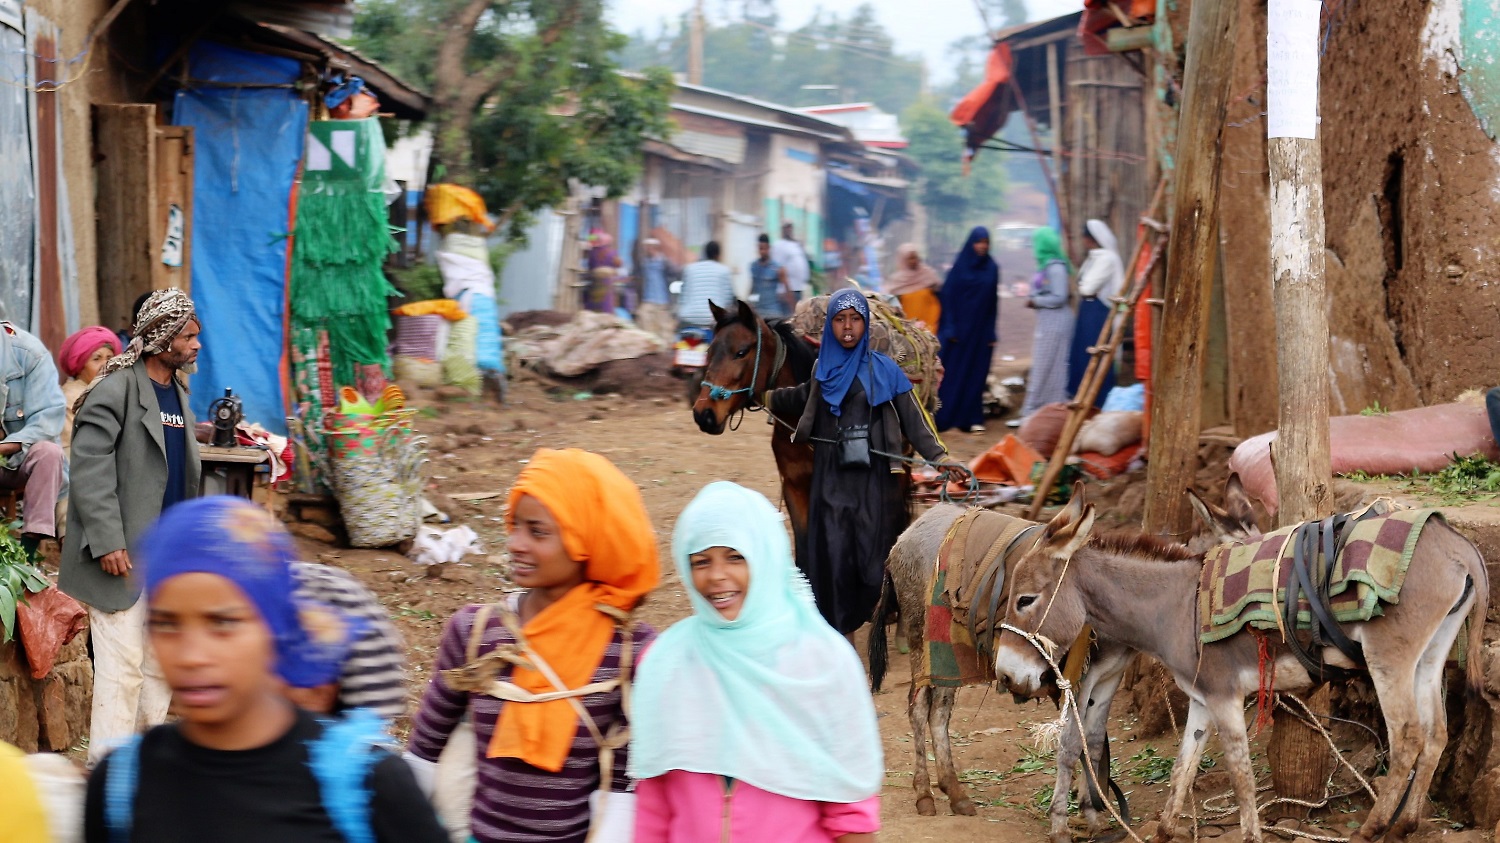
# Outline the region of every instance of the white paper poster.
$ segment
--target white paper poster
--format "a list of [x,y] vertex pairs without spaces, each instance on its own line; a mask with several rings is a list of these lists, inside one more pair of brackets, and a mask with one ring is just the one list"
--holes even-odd
[[1318,0],[1269,0],[1268,23],[1267,129],[1269,138],[1315,138],[1318,120],[1319,64],[1318,44],[1321,4]]

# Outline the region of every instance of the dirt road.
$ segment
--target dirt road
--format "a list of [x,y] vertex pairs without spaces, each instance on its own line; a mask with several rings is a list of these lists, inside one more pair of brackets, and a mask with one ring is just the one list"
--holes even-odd
[[[504,585],[503,494],[532,452],[541,447],[580,447],[606,455],[639,484],[661,543],[664,579],[640,615],[660,630],[689,612],[685,593],[669,562],[669,538],[677,514],[699,488],[717,478],[735,481],[780,500],[764,415],[747,415],[740,429],[711,438],[698,430],[681,402],[551,394],[535,383],[521,382],[513,389],[510,406],[502,410],[489,405],[435,402],[419,424],[431,438],[430,492],[437,505],[481,534],[489,555],[449,567],[439,579],[423,577],[399,553],[332,549],[326,544],[302,540],[306,554],[351,569],[380,594],[407,637],[414,667],[411,685],[413,702],[424,686],[444,619],[465,603],[493,600]],[[886,691],[876,697],[888,768],[882,839],[892,841],[997,841],[1045,839],[1045,803],[1051,789],[1052,760],[1031,747],[1029,725],[1057,717],[1052,705],[1018,704],[983,688],[964,689],[952,723],[957,759],[979,808],[979,817],[952,817],[940,794],[938,818],[917,817],[911,787],[911,736],[905,710],[911,675],[905,660],[892,647],[893,665]],[[1137,817],[1150,817],[1159,808],[1175,741],[1135,739],[1130,722],[1111,723],[1118,779],[1128,791]],[[968,459],[1003,434],[948,434],[947,441],[955,455]],[[1199,800],[1228,788],[1216,767],[1200,779]],[[1345,834],[1350,815],[1335,811],[1323,832]],[[1238,831],[1209,826],[1200,835],[1238,841]]]

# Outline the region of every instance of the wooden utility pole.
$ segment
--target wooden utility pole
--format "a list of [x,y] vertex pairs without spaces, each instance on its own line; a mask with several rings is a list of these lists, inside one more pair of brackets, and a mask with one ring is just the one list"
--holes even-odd
[[[1314,0],[1271,0],[1268,12],[1268,166],[1270,182],[1271,256],[1279,386],[1279,429],[1272,451],[1279,501],[1278,520],[1281,527],[1326,516],[1333,511],[1329,423],[1329,330],[1324,269],[1325,239],[1320,142],[1317,129],[1319,3]],[[1334,760],[1319,733],[1284,711],[1277,710],[1268,753],[1277,796],[1313,801],[1321,799]],[[1325,685],[1307,701],[1314,713],[1329,711],[1329,688]]]
[[1190,13],[1183,94],[1177,133],[1177,160],[1161,332],[1152,352],[1158,362],[1151,422],[1152,433],[1144,523],[1147,533],[1178,535],[1188,530],[1190,515],[1184,491],[1194,485],[1197,463],[1204,354],[1207,343],[1212,286],[1216,269],[1219,229],[1218,200],[1222,134],[1230,95],[1238,11],[1235,0],[1194,0]]
[[691,21],[688,66],[688,83],[699,86],[703,83],[705,23],[704,19],[703,0],[695,0]]

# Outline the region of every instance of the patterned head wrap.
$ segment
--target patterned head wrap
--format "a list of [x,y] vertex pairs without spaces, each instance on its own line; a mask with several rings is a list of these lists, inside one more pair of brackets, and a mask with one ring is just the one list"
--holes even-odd
[[169,508],[142,538],[146,592],[150,600],[166,580],[187,573],[209,573],[230,580],[246,595],[274,637],[277,674],[293,687],[309,688],[336,682],[355,642],[366,629],[367,622],[332,607],[294,598],[297,583],[291,566],[296,554],[290,535],[262,508],[234,496],[212,496],[184,502]]
[[[176,289],[163,289],[152,292],[138,310],[132,330],[132,338],[122,353],[111,358],[73,406],[75,413],[80,410],[91,388],[109,374],[133,366],[144,357],[157,355],[166,351],[177,336],[197,317],[194,303],[183,291]],[[185,379],[181,376],[193,373],[194,367],[184,367],[179,372],[178,381],[186,388]]]

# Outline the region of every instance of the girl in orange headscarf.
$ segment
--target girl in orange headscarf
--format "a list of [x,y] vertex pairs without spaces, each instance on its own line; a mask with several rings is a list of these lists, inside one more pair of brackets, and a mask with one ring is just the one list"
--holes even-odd
[[625,715],[621,682],[655,632],[629,621],[629,615],[660,579],[656,539],[637,486],[605,458],[582,450],[538,450],[517,480],[508,498],[509,548],[513,581],[526,589],[492,606],[468,605],[447,622],[433,676],[414,719],[409,750],[420,776],[423,764],[437,761],[450,735],[466,716],[472,720],[477,748],[476,780],[469,820],[471,837],[480,843],[544,839],[583,843],[592,824],[630,830],[630,783],[625,774]]

